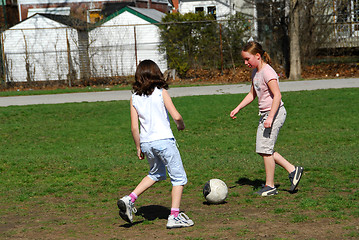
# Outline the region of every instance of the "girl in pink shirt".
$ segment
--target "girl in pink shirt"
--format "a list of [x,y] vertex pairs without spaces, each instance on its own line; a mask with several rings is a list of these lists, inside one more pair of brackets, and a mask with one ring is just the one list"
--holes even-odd
[[247,66],[254,69],[252,73],[252,83],[250,91],[240,103],[230,114],[231,119],[236,119],[236,114],[243,108],[253,101],[257,96],[260,114],[260,118],[257,131],[256,146],[256,152],[263,157],[266,174],[266,184],[256,194],[263,196],[267,196],[274,195],[278,193],[274,183],[275,164],[279,165],[287,170],[289,174],[289,179],[291,183],[290,191],[293,192],[299,183],[303,172],[303,167],[295,166],[290,163],[283,157],[279,153],[274,151],[274,146],[280,129],[284,124],[286,117],[286,111],[282,100],[278,82],[278,76],[274,69],[270,66],[271,62],[269,55],[265,52],[260,44],[256,42],[248,42],[244,47],[241,54]]

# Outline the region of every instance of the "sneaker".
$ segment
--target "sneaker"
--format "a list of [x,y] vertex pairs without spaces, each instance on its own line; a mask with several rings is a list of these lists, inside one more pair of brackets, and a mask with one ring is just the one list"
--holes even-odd
[[190,227],[194,225],[194,222],[190,219],[189,218],[185,213],[181,212],[177,217],[174,217],[174,215],[170,215],[168,218],[167,227],[169,229],[175,228]]
[[303,167],[297,166],[296,166],[294,171],[293,172],[289,174],[289,179],[291,183],[291,186],[289,191],[292,192],[294,191],[299,183],[300,180],[302,176],[303,170],[304,170]]
[[134,207],[134,203],[132,203],[131,198],[130,196],[124,196],[124,197],[119,200],[118,200],[117,204],[119,209],[120,209],[119,214],[123,220],[124,220],[130,223],[133,223],[133,217],[132,212],[136,213],[137,211],[138,210]]
[[275,187],[273,188],[269,186],[265,185],[267,186],[261,187],[263,188],[255,193],[256,194],[262,196],[267,196],[274,195],[278,194],[278,192],[276,188]]

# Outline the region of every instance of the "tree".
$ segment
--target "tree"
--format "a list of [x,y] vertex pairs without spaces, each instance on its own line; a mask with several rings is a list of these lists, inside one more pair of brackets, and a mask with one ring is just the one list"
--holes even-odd
[[289,28],[290,36],[290,72],[289,79],[293,80],[297,80],[301,78],[301,65],[300,44],[300,25],[299,27],[300,21],[299,22],[300,14],[300,1],[302,0],[290,0],[290,24]]
[[159,48],[161,53],[166,53],[169,67],[176,70],[182,77],[190,69],[218,69],[224,66],[232,66],[241,61],[240,52],[244,37],[244,33],[249,29],[248,21],[239,14],[229,17],[227,20],[219,22],[215,20],[213,15],[206,15],[202,12],[197,13],[190,13],[182,14],[176,13],[168,14],[163,18],[160,26],[161,36],[161,44]]
[[256,29],[258,32],[257,41],[261,42],[265,48],[270,54],[274,61],[284,67],[287,76],[291,79],[297,79],[301,77],[301,67],[309,60],[318,53],[321,46],[328,40],[328,36],[332,34],[333,29],[329,21],[332,15],[331,11],[333,2],[325,0],[248,0],[244,0],[246,3],[245,8],[255,9],[257,13],[258,18],[253,20],[257,22],[258,28]]

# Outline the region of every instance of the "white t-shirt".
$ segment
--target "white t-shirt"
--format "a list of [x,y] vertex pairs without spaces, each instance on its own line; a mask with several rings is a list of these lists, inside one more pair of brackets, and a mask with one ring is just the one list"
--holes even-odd
[[164,104],[162,94],[162,89],[155,88],[153,92],[150,96],[132,94],[132,103],[137,111],[139,117],[140,123],[140,142],[149,142],[157,140],[165,139],[170,138],[174,138],[172,131],[170,127],[170,122],[167,110]]
[[[256,68],[252,74],[252,83],[256,92],[258,99],[259,110],[262,112],[271,110],[271,108],[273,100],[273,95],[268,86],[268,82],[273,79],[279,83],[278,76],[274,69],[268,64],[264,64],[266,65],[258,72]],[[281,100],[280,107],[284,104]]]

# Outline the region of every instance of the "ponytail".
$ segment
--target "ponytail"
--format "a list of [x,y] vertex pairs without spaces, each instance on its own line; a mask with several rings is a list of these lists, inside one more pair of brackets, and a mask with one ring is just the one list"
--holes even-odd
[[267,64],[271,65],[272,62],[270,57],[268,53],[264,51],[261,56],[262,56],[262,58]]

